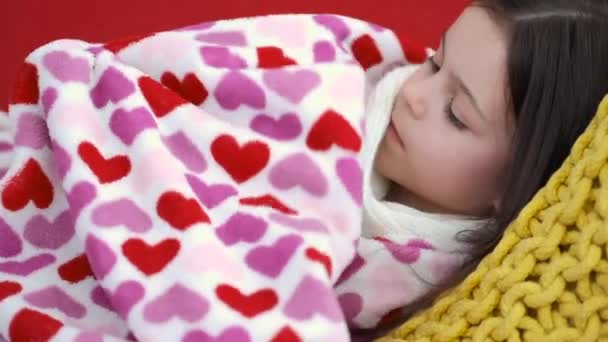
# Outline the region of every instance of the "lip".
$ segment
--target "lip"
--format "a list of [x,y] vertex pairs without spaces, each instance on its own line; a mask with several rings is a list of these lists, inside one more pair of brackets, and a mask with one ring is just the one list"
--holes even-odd
[[403,148],[405,148],[403,141],[392,120],[389,122],[389,126],[387,128],[387,133],[390,137],[392,139],[396,140],[397,143]]

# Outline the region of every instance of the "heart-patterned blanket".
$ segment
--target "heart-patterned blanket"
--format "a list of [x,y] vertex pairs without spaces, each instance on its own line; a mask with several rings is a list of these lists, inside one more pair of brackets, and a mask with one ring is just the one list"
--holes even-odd
[[63,39],[43,46],[29,55],[21,70],[8,113],[13,132],[9,141],[0,142],[5,169],[0,188],[0,335],[12,341],[110,341],[127,339],[145,341],[349,341],[347,324],[332,287],[353,259],[361,228],[362,176],[360,153],[363,140],[364,100],[368,89],[392,66],[422,59],[426,53],[399,39],[392,31],[355,19],[331,15],[277,15],[206,23],[177,30],[98,44]]

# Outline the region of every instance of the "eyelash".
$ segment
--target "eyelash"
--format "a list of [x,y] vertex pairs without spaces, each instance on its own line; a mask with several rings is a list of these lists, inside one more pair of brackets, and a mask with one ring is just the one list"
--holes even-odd
[[[448,120],[455,128],[459,130],[463,130],[467,129],[467,126],[457,118],[452,109],[452,105],[453,103],[454,97],[450,97],[450,98],[444,110],[446,114]],[[432,55],[428,59],[433,73],[436,73],[440,71],[440,67],[434,60]]]

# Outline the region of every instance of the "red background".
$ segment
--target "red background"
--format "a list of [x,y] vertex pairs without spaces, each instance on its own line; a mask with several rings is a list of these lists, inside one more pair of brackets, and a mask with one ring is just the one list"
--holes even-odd
[[221,0],[212,2],[208,0],[107,0],[103,1],[93,0],[18,0],[14,1],[4,0],[0,7],[0,43],[2,47],[0,54],[0,109],[6,110],[8,98],[19,66],[30,51],[50,41],[61,38],[75,38],[95,42],[111,40],[125,36],[161,31],[210,20],[277,13],[336,13],[364,19],[401,32],[406,32],[408,36],[435,48],[442,33],[458,15],[469,0],[253,0]]

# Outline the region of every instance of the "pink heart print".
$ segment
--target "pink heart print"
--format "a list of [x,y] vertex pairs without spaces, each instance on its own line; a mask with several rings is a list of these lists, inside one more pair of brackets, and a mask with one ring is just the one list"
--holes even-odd
[[165,322],[175,317],[191,323],[196,322],[203,318],[209,309],[209,304],[207,300],[195,292],[177,283],[171,287],[164,293],[146,305],[144,309],[144,318],[148,321],[154,323]]

